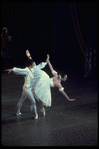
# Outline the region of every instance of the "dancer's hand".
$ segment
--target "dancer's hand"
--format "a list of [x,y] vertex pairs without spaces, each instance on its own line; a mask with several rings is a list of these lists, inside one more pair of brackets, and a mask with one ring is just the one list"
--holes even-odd
[[12,69],[7,69],[4,71],[8,71],[8,74],[11,73]]
[[70,101],[74,101],[76,99],[69,99],[71,98],[67,99]]
[[48,60],[50,58],[48,53],[47,56]]
[[46,62],[49,62],[49,54],[47,54],[47,57]]
[[31,59],[31,56],[29,50],[26,50],[26,54],[29,59]]

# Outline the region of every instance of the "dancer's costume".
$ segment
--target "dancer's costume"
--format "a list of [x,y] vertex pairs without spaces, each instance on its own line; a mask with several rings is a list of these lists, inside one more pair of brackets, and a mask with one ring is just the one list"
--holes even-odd
[[[43,102],[43,106],[44,105],[47,107],[51,106],[51,87],[55,87],[54,86],[52,78],[49,77],[46,72],[40,69],[40,67],[36,66],[33,67],[34,72],[33,85],[33,90],[35,98],[39,101],[39,99]],[[52,74],[55,75],[53,74],[58,73],[54,70]]]
[[[55,87],[54,86],[52,78],[49,77],[45,71],[41,70],[42,69],[48,64],[45,62],[40,63],[39,65],[35,65],[32,69],[31,67],[31,71],[26,67],[25,69],[15,68],[13,68],[13,72],[18,75],[25,75],[25,82],[23,86],[23,92],[25,87],[25,91],[28,87],[28,90],[31,90],[33,86],[33,91],[34,97],[39,101],[40,99],[43,103],[43,105],[45,105],[47,107],[51,106],[51,87]],[[24,97],[24,91],[22,95],[22,96],[20,100],[20,101],[23,100],[23,101],[25,100],[27,96]],[[52,75],[53,73],[53,75],[58,72],[54,71],[53,71]]]

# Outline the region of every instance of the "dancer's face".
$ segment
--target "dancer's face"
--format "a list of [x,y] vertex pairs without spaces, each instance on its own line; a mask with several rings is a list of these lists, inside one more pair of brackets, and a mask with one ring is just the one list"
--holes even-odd
[[64,81],[68,80],[67,79],[67,75],[65,75],[64,78],[61,79]]

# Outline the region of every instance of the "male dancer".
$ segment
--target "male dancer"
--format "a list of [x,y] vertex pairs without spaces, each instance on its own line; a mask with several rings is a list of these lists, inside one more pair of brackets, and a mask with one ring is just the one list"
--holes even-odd
[[[9,74],[12,70],[15,74],[20,75],[24,75],[25,81],[23,86],[23,90],[21,98],[18,103],[17,105],[18,109],[16,115],[20,115],[21,114],[20,111],[22,105],[26,98],[27,97],[30,99],[31,103],[31,112],[34,108],[35,115],[34,119],[38,119],[37,108],[36,109],[36,104],[32,91],[33,81],[34,73],[33,71],[37,71],[36,70],[39,66],[39,69],[41,69],[45,67],[47,63],[40,63],[40,64],[36,66],[35,65],[35,61],[34,63],[33,59],[28,59],[26,62],[26,68],[23,69],[14,67],[13,69],[7,69],[4,71],[8,71]],[[35,66],[35,69],[33,70],[33,67]]]

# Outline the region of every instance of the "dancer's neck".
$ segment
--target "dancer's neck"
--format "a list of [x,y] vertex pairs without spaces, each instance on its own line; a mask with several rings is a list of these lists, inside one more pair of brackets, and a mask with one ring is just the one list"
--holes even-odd
[[31,67],[26,67],[30,70],[31,70]]

